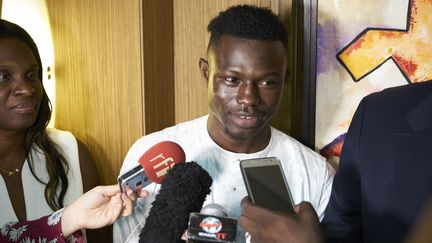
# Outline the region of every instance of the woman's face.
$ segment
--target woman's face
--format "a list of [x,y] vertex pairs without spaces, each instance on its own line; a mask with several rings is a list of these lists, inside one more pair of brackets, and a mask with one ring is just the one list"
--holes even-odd
[[0,39],[0,131],[22,131],[32,126],[36,119],[39,109],[43,93],[43,88],[42,83],[38,76],[38,72],[40,68],[30,48],[21,41],[16,39]]

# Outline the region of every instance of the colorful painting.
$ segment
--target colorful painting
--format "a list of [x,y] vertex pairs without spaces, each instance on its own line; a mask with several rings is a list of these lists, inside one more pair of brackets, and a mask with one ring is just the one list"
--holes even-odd
[[333,159],[339,156],[345,134],[355,111],[361,99],[366,95],[389,87],[406,84],[413,82],[420,82],[432,79],[432,14],[432,0],[318,0],[316,69],[316,93],[315,147],[325,156]]

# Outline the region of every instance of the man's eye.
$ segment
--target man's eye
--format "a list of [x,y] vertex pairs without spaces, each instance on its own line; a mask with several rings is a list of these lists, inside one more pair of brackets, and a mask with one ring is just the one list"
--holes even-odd
[[273,84],[277,83],[271,80],[267,80],[265,81],[261,81],[260,84],[266,86],[275,85]]
[[1,72],[0,75],[0,81],[5,81],[9,79],[10,79],[10,74],[8,73]]
[[230,83],[237,83],[238,81],[238,79],[234,77],[227,77],[225,80]]

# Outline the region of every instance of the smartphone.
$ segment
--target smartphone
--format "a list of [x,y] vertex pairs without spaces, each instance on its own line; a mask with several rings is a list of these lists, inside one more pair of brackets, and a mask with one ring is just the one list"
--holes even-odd
[[118,177],[118,181],[120,188],[122,192],[126,190],[128,188],[130,188],[135,192],[143,188],[151,183],[151,182],[145,173],[143,168],[141,165],[137,165],[137,166],[124,173],[119,176]]
[[288,185],[279,160],[275,157],[269,157],[265,158],[261,158],[242,160],[240,162],[240,167],[249,197],[253,204],[273,210],[289,213],[294,213],[294,205]]

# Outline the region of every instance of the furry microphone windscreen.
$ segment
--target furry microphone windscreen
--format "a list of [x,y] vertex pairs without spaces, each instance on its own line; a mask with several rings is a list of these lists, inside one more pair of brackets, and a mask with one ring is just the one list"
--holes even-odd
[[212,179],[206,170],[205,170],[195,162],[186,162],[188,163],[177,164],[168,172],[164,180],[162,181],[160,190],[152,204],[152,207],[146,220],[146,223],[140,234],[140,243],[166,243],[185,242],[180,239],[187,227],[190,212],[199,212],[201,209],[206,197],[210,192],[210,187],[212,183]]

